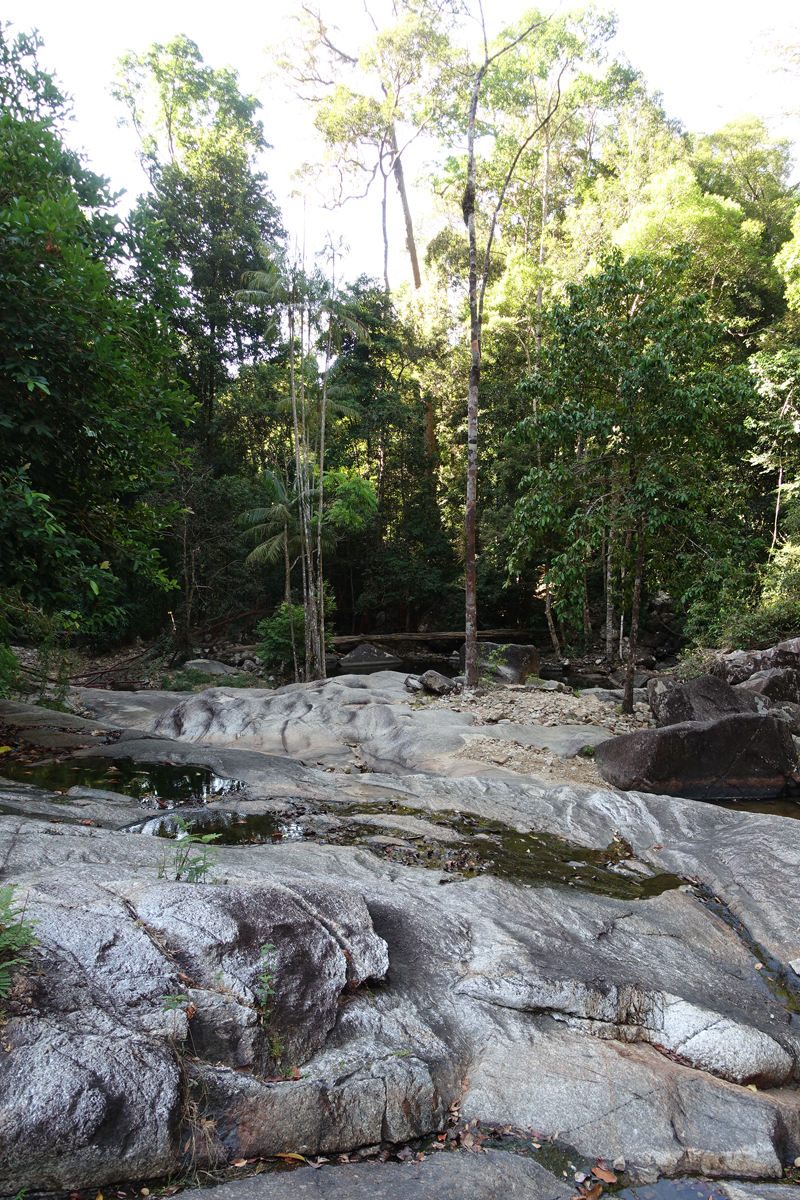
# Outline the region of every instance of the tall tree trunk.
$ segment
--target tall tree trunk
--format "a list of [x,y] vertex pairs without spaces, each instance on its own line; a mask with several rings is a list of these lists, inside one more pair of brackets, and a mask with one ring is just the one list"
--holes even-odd
[[401,201],[406,231],[406,245],[410,260],[415,289],[419,289],[421,285],[421,277],[413,228],[413,223],[405,185],[404,173],[401,158],[398,149],[394,125],[391,125],[389,135],[393,156],[393,171],[398,192]]
[[432,394],[427,393],[424,400],[425,409],[424,414],[424,433],[427,453],[429,460],[427,471],[430,474],[433,468],[433,464],[437,453],[436,440],[435,417]]
[[629,656],[627,666],[622,711],[629,715],[633,713],[633,696],[641,595],[644,558],[644,541],[643,524],[641,512],[637,510],[636,517],[636,531],[637,545],[635,573],[629,639]]
[[606,602],[606,657],[610,664],[613,660],[614,654],[614,615],[613,592],[613,553],[615,537],[616,498],[613,499],[606,548],[605,572]]
[[627,527],[620,571],[620,590],[622,609],[620,615],[620,624],[618,650],[619,660],[623,663],[624,614],[625,577],[631,538],[631,528]]
[[542,188],[540,241],[538,258],[539,276],[536,298],[536,312],[537,316],[535,338],[535,359],[538,367],[542,336],[543,290],[542,274],[546,256],[546,227],[548,218],[549,198],[550,150],[550,133],[549,128],[545,140],[544,170]]
[[[311,456],[308,402],[308,393],[303,369],[300,379],[300,401],[302,449],[302,541],[305,570],[304,616],[306,659],[306,680],[314,679],[318,668],[317,602],[312,535],[311,495],[314,467]],[[307,326],[308,346],[305,345],[306,313],[304,307],[301,313],[301,346],[303,350],[303,367],[307,358],[311,358],[311,316],[309,310]]]
[[552,594],[550,589],[549,578],[546,573],[545,578],[545,610],[548,627],[555,654],[559,660],[561,657],[561,650],[552,614]]
[[285,599],[288,611],[293,663],[293,672],[294,682],[299,682],[299,676],[296,647],[291,590],[291,566],[289,552],[289,538],[288,523],[284,523],[284,554],[285,576]]
[[323,580],[322,535],[323,521],[323,482],[325,465],[327,392],[327,386],[331,359],[333,331],[333,305],[335,286],[335,254],[333,260],[331,284],[331,300],[329,308],[329,324],[326,345],[326,352],[321,401],[319,456],[318,507],[317,516],[317,591],[318,599],[317,622],[317,658],[319,678],[326,678],[325,645],[325,606]]
[[584,569],[583,584],[583,630],[586,650],[588,651],[591,641],[591,623],[589,611],[588,589],[585,570]]
[[476,187],[475,134],[476,115],[480,89],[486,68],[477,71],[470,101],[468,120],[468,142],[467,183],[462,203],[463,216],[468,229],[469,249],[470,350],[471,354],[468,388],[468,419],[467,480],[465,514],[466,552],[465,557],[465,683],[468,688],[478,684],[477,657],[476,552],[477,441],[481,353],[477,287],[477,239],[475,217]]
[[[478,289],[477,241],[475,211],[477,193],[475,139],[477,109],[483,80],[491,64],[526,39],[531,32],[547,21],[535,21],[523,33],[490,56],[483,13],[480,8],[480,17],[484,49],[484,62],[475,73],[468,111],[467,181],[462,201],[463,218],[468,230],[469,248],[470,363],[468,389],[467,482],[465,512],[465,685],[473,688],[478,682],[477,658],[476,547],[477,450],[477,438],[481,357],[481,318],[490,265],[491,246],[495,225],[511,175],[507,179],[494,210],[484,258],[479,309]],[[525,146],[533,138],[532,133],[514,159],[515,166]]]
[[303,317],[301,311],[301,383],[300,412],[298,416],[298,399],[296,378],[294,341],[295,323],[295,297],[293,296],[289,311],[289,346],[290,388],[295,448],[296,481],[298,493],[298,511],[300,520],[301,566],[305,619],[304,624],[305,659],[303,675],[307,682],[310,678],[311,653],[308,602],[310,580],[309,579],[307,550],[309,533],[309,524],[306,500],[306,474],[304,458],[304,439],[303,435],[305,424],[303,379],[302,370],[302,356],[304,349],[303,332],[304,328]]
[[387,214],[387,176],[383,173],[382,214],[382,230],[384,253],[384,285],[387,298],[390,293],[390,287],[388,269],[389,248],[388,237]]

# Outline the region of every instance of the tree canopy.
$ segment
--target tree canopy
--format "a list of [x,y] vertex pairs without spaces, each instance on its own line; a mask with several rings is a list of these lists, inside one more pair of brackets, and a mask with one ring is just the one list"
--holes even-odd
[[[71,147],[69,98],[40,63],[40,38],[4,28],[0,41],[0,544],[5,566],[0,614],[18,602],[59,614],[87,637],[165,636],[186,652],[204,629],[243,629],[279,610],[292,638],[297,675],[323,674],[331,621],[339,634],[512,627],[559,652],[584,648],[633,665],[637,630],[651,594],[669,591],[685,638],[750,642],[800,631],[800,216],[792,143],[751,112],[710,131],[684,130],[637,67],[615,53],[616,18],[595,7],[527,12],[485,41],[478,7],[432,0],[398,0],[389,10],[366,4],[360,32],[339,30],[333,5],[301,6],[289,41],[270,48],[271,77],[310,112],[317,143],[294,181],[334,210],[345,201],[371,206],[375,267],[356,279],[334,231],[320,257],[298,252],[286,232],[267,175],[271,110],[243,89],[235,67],[208,62],[187,33],[121,56],[113,103],[138,136],[144,188],[124,220],[111,182],[93,173]],[[407,246],[407,280],[390,278],[390,244]]]

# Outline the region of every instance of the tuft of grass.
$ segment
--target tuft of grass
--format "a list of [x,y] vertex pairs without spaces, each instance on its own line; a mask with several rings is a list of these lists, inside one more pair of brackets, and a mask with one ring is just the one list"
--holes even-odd
[[25,906],[19,907],[14,898],[15,885],[7,885],[0,888],[0,998],[4,998],[10,993],[12,968],[24,964],[28,959],[28,952],[36,943],[33,932],[33,923],[25,920]]

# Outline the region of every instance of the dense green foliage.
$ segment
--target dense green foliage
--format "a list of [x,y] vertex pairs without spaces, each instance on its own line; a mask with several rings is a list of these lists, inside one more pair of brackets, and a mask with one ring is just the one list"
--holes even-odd
[[90,611],[92,598],[108,588],[104,573],[120,570],[167,583],[156,544],[165,516],[144,498],[146,492],[164,478],[179,449],[177,430],[190,419],[191,405],[172,368],[177,344],[156,310],[120,277],[126,255],[136,252],[135,238],[110,215],[113,199],[104,180],[89,173],[64,145],[60,128],[64,102],[49,78],[35,68],[35,40],[21,39],[5,47],[6,84],[33,92],[29,101],[9,105],[0,116],[0,550],[4,566],[3,584],[36,604],[50,606],[68,599],[73,608]]
[[[538,415],[524,419],[518,430],[541,465],[529,470],[515,512],[516,567],[545,546],[553,588],[576,625],[581,625],[587,570],[603,549],[612,577],[612,599],[625,609],[625,549],[641,518],[648,577],[644,581],[697,600],[716,595],[731,556],[747,556],[746,478],[732,476],[730,465],[747,451],[744,424],[754,391],[746,369],[726,362],[724,328],[709,319],[707,301],[682,290],[690,259],[624,258],[618,251],[602,261],[598,273],[567,289],[567,301],[553,305],[548,341],[542,353],[539,372],[521,385]],[[736,530],[746,545],[737,545]]]
[[[401,0],[392,21],[347,52],[330,42],[324,16],[300,21],[292,44],[273,55],[294,94],[311,97],[323,149],[306,175],[337,204],[361,181],[381,180],[383,241],[371,278],[351,279],[341,253],[329,245],[323,270],[293,257],[261,163],[269,132],[231,67],[210,67],[186,35],[122,58],[114,95],[139,136],[149,187],[122,224],[108,182],[90,172],[68,145],[68,101],[38,64],[36,36],[0,35],[0,605],[16,627],[36,608],[57,629],[101,641],[164,635],[180,653],[225,634],[250,636],[259,620],[263,660],[279,670],[308,650],[305,620],[318,617],[325,634],[463,627],[468,329],[464,135],[470,73],[464,24],[450,6]],[[592,8],[547,18],[533,11],[499,38],[507,51],[485,76],[479,112],[475,210],[482,292],[477,543],[478,616],[482,627],[516,626],[546,639],[545,597],[567,646],[630,622],[636,589],[671,592],[689,637],[714,643],[761,643],[800,632],[800,217],[790,145],[749,114],[710,134],[689,134],[670,118],[639,72],[609,54],[615,19]],[[424,248],[401,167],[406,144],[421,137],[440,153],[426,180],[436,231]],[[415,287],[389,290],[390,181],[397,190]],[[15,664],[0,656],[0,693],[12,687]]]

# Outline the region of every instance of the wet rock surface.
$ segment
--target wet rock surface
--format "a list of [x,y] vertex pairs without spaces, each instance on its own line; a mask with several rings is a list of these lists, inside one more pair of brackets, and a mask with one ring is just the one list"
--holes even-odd
[[[590,1158],[625,1159],[629,1180],[696,1172],[723,1177],[780,1179],[784,1163],[800,1155],[800,932],[797,919],[800,827],[796,821],[742,814],[667,796],[549,785],[505,771],[496,776],[333,774],[287,756],[130,731],[114,744],[90,746],[73,762],[110,768],[130,755],[137,770],[207,771],[238,784],[164,813],[199,814],[232,832],[260,816],[281,836],[232,844],[168,839],[112,827],[128,803],[131,829],[144,827],[149,793],[122,799],[107,788],[70,787],[61,795],[14,781],[2,789],[14,810],[0,815],[0,883],[16,883],[40,939],[27,968],[16,972],[0,1058],[0,1174],[8,1191],[89,1188],[214,1164],[285,1153],[314,1157],[398,1144],[445,1130],[459,1104],[462,1120],[536,1129]],[[467,1156],[437,1155],[414,1166],[346,1168],[356,1195],[416,1195],[375,1189],[433,1179],[421,1195],[537,1195],[562,1184],[536,1174],[523,1158],[482,1153],[514,1164],[483,1193]],[[246,1185],[259,1186],[328,1189],[351,1185],[336,1168]],[[81,803],[95,805],[98,825],[81,824]],[[186,882],[187,855],[201,859],[193,882]]]

